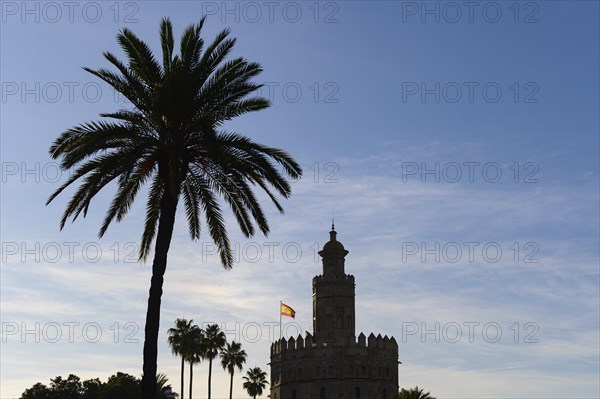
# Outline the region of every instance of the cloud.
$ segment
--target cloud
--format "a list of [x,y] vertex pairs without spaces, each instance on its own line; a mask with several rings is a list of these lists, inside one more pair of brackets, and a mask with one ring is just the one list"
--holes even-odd
[[[418,385],[441,397],[565,397],[576,384],[579,397],[597,393],[593,356],[598,356],[598,289],[597,252],[588,233],[599,213],[591,210],[598,194],[588,186],[575,193],[565,186],[424,183],[413,179],[405,182],[392,169],[396,156],[386,152],[362,159],[336,159],[338,183],[326,183],[309,175],[294,184],[294,194],[286,204],[285,217],[265,205],[272,228],[269,237],[244,238],[227,214],[231,240],[239,261],[231,271],[224,270],[206,234],[198,243],[188,239],[184,215],[179,214],[165,278],[159,346],[159,369],[168,373],[174,386],[178,388],[179,360],[170,354],[165,333],[177,317],[193,318],[196,323],[221,322],[231,339],[240,339],[250,357],[247,366],[258,365],[267,370],[270,342],[278,336],[278,303],[281,299],[295,308],[299,317],[290,322],[290,335],[312,328],[311,278],[322,272],[317,253],[327,239],[332,210],[335,214],[338,239],[347,247],[346,271],[357,276],[357,332],[394,335],[400,345],[400,382],[403,387]],[[118,370],[139,374],[150,265],[114,261],[109,247],[114,239],[124,251],[124,243],[137,241],[140,226],[131,224],[115,226],[102,246],[105,256],[96,263],[87,262],[79,255],[75,262],[21,262],[18,254],[2,267],[3,319],[20,323],[79,321],[99,323],[107,335],[97,346],[86,346],[85,340],[71,346],[22,343],[10,336],[3,346],[3,380],[2,397],[18,396],[28,386],[63,373],[105,378]],[[138,343],[111,345],[112,324],[119,322],[120,340],[127,332],[123,323],[132,322],[141,328],[135,333]],[[496,323],[502,330],[502,339],[494,344],[481,333],[485,323]],[[449,262],[441,247],[454,242],[464,251],[457,263]],[[494,263],[479,250],[491,242],[502,248],[502,258]],[[227,394],[227,375],[217,372],[213,384],[216,396]],[[205,390],[206,363],[196,367],[197,393]],[[461,326],[463,337],[456,344],[447,341],[454,324]],[[469,343],[466,322],[478,323],[474,341]],[[533,252],[526,243],[536,243],[535,263],[525,263],[525,257]],[[472,262],[469,258],[466,242],[479,242]],[[423,336],[423,329],[435,329],[439,322],[440,342],[434,340],[435,333]],[[524,337],[536,329],[537,343],[523,343]],[[418,244],[418,252],[407,257],[406,243]],[[129,220],[139,220],[143,206],[135,209]],[[410,323],[416,323],[420,331],[406,336]],[[37,233],[41,237],[60,237],[43,229]],[[432,145],[428,156],[434,157],[440,146]],[[566,375],[558,371],[560,363],[569,366]],[[423,253],[437,246],[439,251],[422,257]],[[566,235],[556,228],[568,222]],[[96,236],[88,227],[90,240]],[[241,384],[234,388],[241,395]],[[34,357],[38,366],[30,367]]]

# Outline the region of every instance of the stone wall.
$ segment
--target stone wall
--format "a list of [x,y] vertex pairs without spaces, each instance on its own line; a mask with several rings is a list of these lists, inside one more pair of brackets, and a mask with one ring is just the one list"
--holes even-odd
[[271,347],[271,399],[352,399],[356,398],[367,399],[391,399],[398,391],[398,345],[394,338],[383,337],[370,334],[368,340],[362,332],[357,339],[344,345],[316,342],[311,334],[307,333],[305,338],[301,337],[277,340]]

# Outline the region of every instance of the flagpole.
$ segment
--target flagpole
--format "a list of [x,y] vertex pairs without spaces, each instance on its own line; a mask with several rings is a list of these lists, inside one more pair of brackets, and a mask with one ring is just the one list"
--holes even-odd
[[280,324],[279,322],[280,328],[280,340],[282,337],[282,311],[281,313],[282,305],[282,301],[280,300],[279,312]]

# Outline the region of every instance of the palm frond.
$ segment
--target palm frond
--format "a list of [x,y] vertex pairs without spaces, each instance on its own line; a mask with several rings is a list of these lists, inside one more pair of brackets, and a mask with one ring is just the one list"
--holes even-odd
[[157,61],[149,46],[128,29],[123,29],[116,38],[127,57],[126,64],[108,51],[103,56],[117,70],[83,68],[107,83],[131,102],[135,108],[102,113],[100,117],[113,119],[83,123],[62,133],[50,147],[50,155],[65,169],[73,169],[72,175],[48,198],[48,204],[76,181],[80,184],[68,203],[60,221],[61,229],[69,219],[76,220],[80,214],[86,215],[92,201],[98,192],[112,182],[116,183],[116,190],[98,233],[103,237],[112,221],[122,221],[130,210],[137,195],[145,184],[150,183],[140,249],[140,260],[145,260],[149,254],[160,224],[164,195],[169,195],[171,206],[176,207],[181,195],[191,238],[196,241],[200,238],[202,217],[206,223],[208,233],[219,249],[221,262],[227,269],[233,266],[233,258],[223,216],[222,202],[231,210],[243,234],[250,238],[255,232],[255,224],[264,235],[269,232],[268,220],[254,191],[256,187],[265,192],[279,211],[284,211],[275,194],[288,198],[292,190],[284,175],[297,179],[302,173],[300,166],[284,151],[259,144],[239,134],[216,132],[225,122],[244,114],[267,108],[270,104],[266,98],[250,97],[261,85],[251,81],[263,71],[261,65],[239,57],[227,60],[235,44],[228,29],[221,31],[203,52],[204,43],[201,33],[206,18],[187,28],[181,36],[178,54],[174,54],[175,48],[172,23],[166,17],[160,23],[161,64]]
[[199,61],[204,42],[200,35],[206,19],[205,15],[197,25],[189,26],[184,32],[182,36],[180,48],[182,66],[186,72],[190,70],[190,74],[197,65]]
[[161,210],[160,206],[162,199],[164,189],[161,177],[156,173],[150,188],[146,205],[146,215],[144,228],[141,241],[139,259],[145,261],[149,255],[152,242],[156,234],[158,222],[160,217]]
[[200,202],[198,193],[194,189],[192,183],[186,180],[183,184],[183,194],[186,217],[187,218],[190,235],[194,241],[199,239],[201,230],[200,215]]
[[165,75],[169,75],[171,71],[172,59],[173,58],[174,42],[172,27],[171,21],[167,18],[163,18],[161,22],[160,29],[160,33],[161,43],[163,55],[163,68]]
[[128,57],[130,67],[152,91],[163,80],[163,72],[160,66],[154,57],[151,50],[148,45],[137,37],[131,30],[124,28],[117,36],[117,40]]
[[104,235],[110,224],[116,217],[117,222],[119,222],[123,219],[129,210],[134,200],[136,195],[141,187],[154,172],[154,168],[144,167],[143,163],[136,166],[133,173],[127,173],[127,179],[122,179],[119,183],[119,188],[117,193],[113,199],[100,230],[99,234],[100,238]]

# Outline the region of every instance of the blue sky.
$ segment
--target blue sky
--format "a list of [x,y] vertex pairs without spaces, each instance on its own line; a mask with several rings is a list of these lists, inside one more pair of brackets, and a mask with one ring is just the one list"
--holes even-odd
[[[339,238],[350,252],[345,269],[356,277],[357,332],[394,335],[400,345],[400,387],[421,386],[439,398],[594,398],[600,396],[599,374],[599,3],[594,1],[474,2],[168,2],[18,2],[1,2],[1,151],[2,161],[1,224],[1,398],[15,398],[36,382],[73,372],[83,378],[105,378],[119,370],[139,376],[150,266],[133,261],[144,215],[141,197],[126,221],[112,227],[102,240],[96,234],[113,191],[101,192],[86,218],[58,231],[58,222],[68,197],[63,196],[46,208],[46,198],[64,178],[46,153],[56,135],[79,122],[97,119],[99,113],[129,106],[81,67],[106,67],[101,51],[120,53],[114,38],[121,27],[130,28],[158,51],[158,25],[163,15],[171,18],[178,36],[185,27],[208,14],[204,37],[208,40],[226,26],[238,40],[235,53],[264,65],[262,95],[272,99],[271,109],[231,122],[227,127],[294,154],[305,170],[281,216],[268,206],[272,234],[244,240],[228,214],[228,222],[239,260],[232,271],[223,270],[206,236],[195,244],[188,239],[184,216],[178,217],[164,288],[158,370],[167,373],[174,387],[179,387],[179,360],[170,354],[165,333],[177,317],[193,318],[199,324],[218,322],[249,352],[248,366],[267,367],[279,299],[295,308],[298,317],[286,329],[289,335],[311,329],[311,278],[322,270],[314,252],[326,241],[333,209]],[[219,370],[212,381],[216,398],[228,395],[228,377]],[[195,396],[206,397],[206,364],[196,367]],[[233,396],[246,397],[237,378]]]

